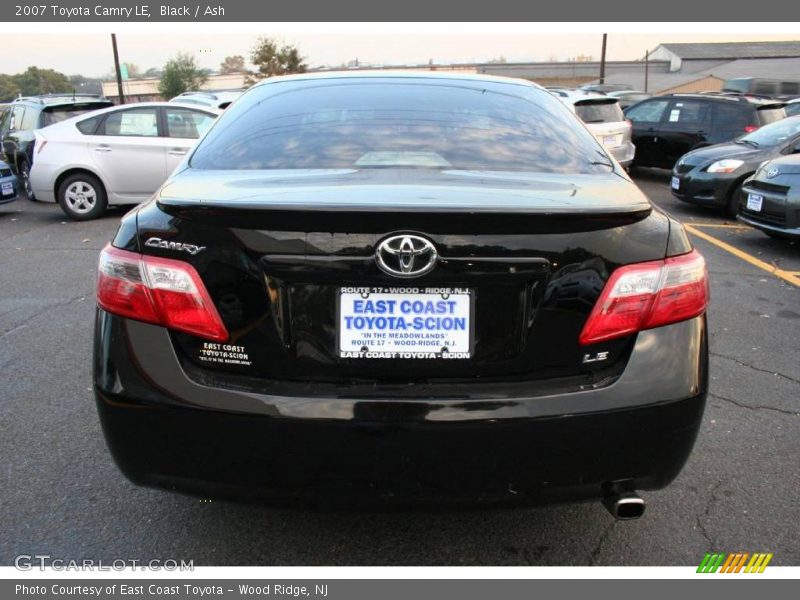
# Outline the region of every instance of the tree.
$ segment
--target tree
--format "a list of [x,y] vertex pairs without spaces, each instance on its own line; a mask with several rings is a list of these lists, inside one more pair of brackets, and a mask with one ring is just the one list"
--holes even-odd
[[30,66],[25,72],[13,76],[14,82],[22,95],[35,95],[51,93],[65,93],[74,91],[66,75],[51,69],[40,69],[34,66]]
[[231,56],[227,56],[221,64],[219,70],[220,74],[229,74],[245,72],[246,70],[244,57],[240,55],[235,55]]
[[162,77],[158,86],[159,92],[163,98],[170,99],[186,91],[199,89],[202,84],[207,80],[207,76],[198,69],[194,57],[188,54],[183,53],[179,53],[165,64]]
[[160,78],[163,74],[163,70],[155,67],[152,67],[147,69],[144,73],[144,77],[152,78],[156,77]]
[[20,91],[20,89],[15,80],[14,76],[4,74],[0,74],[0,102],[9,102],[16,98]]
[[250,60],[258,68],[255,72],[248,75],[245,83],[250,86],[262,79],[272,76],[306,72],[307,66],[296,47],[284,44],[274,39],[266,37],[260,37],[250,55]]
[[102,94],[102,85],[103,79],[99,78],[86,77],[80,74],[69,75],[69,80],[72,90],[77,93],[86,94]]

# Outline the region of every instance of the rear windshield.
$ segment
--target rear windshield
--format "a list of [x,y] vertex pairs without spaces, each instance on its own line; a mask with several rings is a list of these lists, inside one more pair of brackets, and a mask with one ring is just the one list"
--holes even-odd
[[757,110],[757,114],[762,124],[767,124],[775,122],[785,118],[786,114],[782,106],[777,108],[766,108]]
[[44,127],[102,108],[108,107],[110,103],[101,103],[94,105],[87,105],[77,106],[69,105],[61,107],[54,107],[45,109],[42,114],[42,127]]
[[191,160],[191,166],[200,169],[249,169],[430,168],[471,170],[588,173],[609,171],[608,159],[591,135],[576,124],[573,115],[550,94],[535,88],[506,84],[476,85],[472,82],[425,83],[387,80],[351,81],[333,80],[300,85],[285,83],[268,84],[247,94],[229,108],[199,145]]
[[576,113],[581,120],[588,124],[593,123],[600,123],[619,122],[624,120],[624,116],[618,102],[588,102],[584,103],[576,103],[575,108]]

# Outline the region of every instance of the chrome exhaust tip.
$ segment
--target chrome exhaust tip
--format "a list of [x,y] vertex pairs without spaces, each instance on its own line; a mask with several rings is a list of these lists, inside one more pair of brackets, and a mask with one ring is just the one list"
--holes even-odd
[[603,504],[616,520],[631,520],[640,518],[645,513],[645,503],[643,499],[634,492],[627,492],[623,493],[608,495],[603,500]]

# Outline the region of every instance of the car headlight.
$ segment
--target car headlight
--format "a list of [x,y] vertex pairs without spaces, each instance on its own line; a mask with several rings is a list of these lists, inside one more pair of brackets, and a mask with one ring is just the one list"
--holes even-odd
[[725,159],[713,163],[707,168],[707,172],[712,173],[730,173],[734,171],[744,164],[744,161],[736,159]]

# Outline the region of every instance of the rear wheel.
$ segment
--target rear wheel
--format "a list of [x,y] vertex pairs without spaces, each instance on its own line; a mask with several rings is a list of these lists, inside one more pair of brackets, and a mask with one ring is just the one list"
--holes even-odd
[[28,199],[31,200],[35,200],[35,198],[32,189],[30,178],[30,168],[26,159],[22,159],[19,164],[18,172]]
[[105,212],[107,205],[106,193],[102,184],[96,177],[88,173],[77,173],[66,178],[61,184],[58,191],[58,203],[67,216],[74,220],[88,220],[97,218]]

